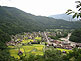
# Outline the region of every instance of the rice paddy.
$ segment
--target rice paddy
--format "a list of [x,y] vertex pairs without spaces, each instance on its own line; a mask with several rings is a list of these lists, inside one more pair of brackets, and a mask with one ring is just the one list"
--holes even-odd
[[65,49],[57,48],[55,49],[62,51],[60,52],[66,51],[66,53],[72,52],[72,50]]
[[39,55],[43,55],[45,53],[43,51],[44,45],[36,44],[32,45],[22,46],[19,48],[16,47],[16,48],[13,46],[9,46],[7,47],[12,49],[9,49],[10,55],[14,57],[15,58],[21,59],[20,58],[18,54],[19,50],[22,51],[24,57],[24,55],[27,55],[32,54]]

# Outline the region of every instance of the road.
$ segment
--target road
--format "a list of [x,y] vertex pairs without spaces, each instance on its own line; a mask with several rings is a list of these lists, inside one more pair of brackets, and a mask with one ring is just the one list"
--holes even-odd
[[50,41],[49,41],[47,36],[45,31],[44,34],[49,45],[50,43]]
[[70,32],[67,37],[63,38],[59,38],[62,40],[69,41],[69,36],[70,38],[71,34]]
[[[71,34],[70,32],[67,37],[63,38],[59,38],[62,40],[69,41],[69,36],[70,38]],[[47,34],[46,36],[46,32],[44,32],[44,34],[49,45],[50,44],[52,43],[48,40]]]

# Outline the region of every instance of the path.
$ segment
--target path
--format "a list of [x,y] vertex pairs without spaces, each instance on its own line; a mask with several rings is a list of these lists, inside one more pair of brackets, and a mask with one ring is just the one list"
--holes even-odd
[[67,37],[63,38],[59,38],[62,40],[69,41],[69,36],[70,38],[71,34],[70,32]]
[[50,41],[49,41],[47,36],[45,31],[44,34],[49,45],[50,43]]

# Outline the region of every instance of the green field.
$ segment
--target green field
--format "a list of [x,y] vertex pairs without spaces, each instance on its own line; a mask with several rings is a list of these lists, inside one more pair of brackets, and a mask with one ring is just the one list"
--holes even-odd
[[72,50],[65,49],[57,48],[55,49],[62,51],[60,52],[66,51],[66,53],[72,52]]
[[[24,38],[24,40],[23,39],[21,43],[24,43],[33,42],[34,40],[30,39],[25,40],[27,38]],[[35,36],[35,41],[41,41],[41,37],[36,37]]]
[[16,47],[16,48],[13,46],[9,46],[7,47],[12,49],[9,49],[10,55],[14,57],[15,58],[21,59],[20,58],[18,54],[18,52],[19,50],[23,52],[23,56],[26,55],[30,56],[28,55],[31,54],[31,53],[37,55],[43,55],[45,53],[43,51],[44,45],[36,44],[33,45],[21,46],[20,49]]
[[24,43],[33,42],[33,40],[31,39],[27,39],[29,40],[24,40],[20,43]]
[[35,37],[36,40],[41,40],[41,37]]

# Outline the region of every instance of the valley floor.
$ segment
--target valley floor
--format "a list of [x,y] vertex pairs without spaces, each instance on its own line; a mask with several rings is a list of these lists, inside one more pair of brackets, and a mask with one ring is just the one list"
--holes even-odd
[[24,56],[27,55],[28,56],[32,54],[35,55],[42,55],[43,56],[45,52],[46,51],[44,50],[49,48],[49,46],[53,46],[55,49],[59,50],[64,53],[68,53],[73,51],[71,50],[75,47],[75,43],[69,41],[69,38],[71,34],[69,33],[67,37],[63,38],[58,39],[60,40],[55,40],[50,38],[49,35],[55,36],[56,34],[57,33],[49,32],[35,32],[31,33],[27,32],[29,33],[18,34],[14,36],[13,35],[11,36],[12,40],[6,43],[6,44],[8,47],[10,54],[12,57],[20,59],[20,56]]

